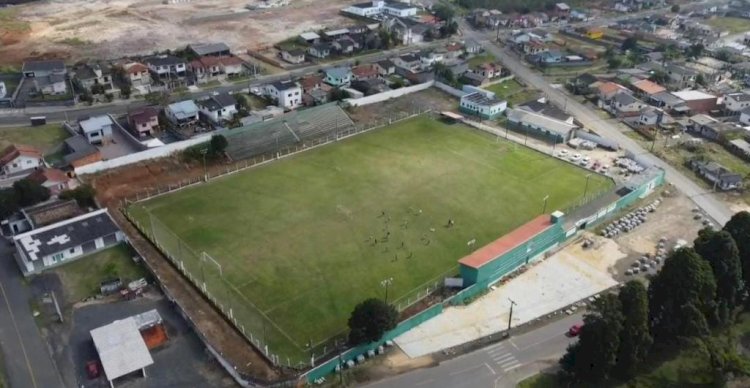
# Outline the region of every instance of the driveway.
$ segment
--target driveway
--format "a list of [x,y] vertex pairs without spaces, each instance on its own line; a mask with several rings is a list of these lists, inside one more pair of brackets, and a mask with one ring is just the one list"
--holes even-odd
[[52,360],[45,343],[39,331],[30,309],[31,292],[23,280],[22,276],[12,255],[13,249],[3,237],[0,241],[0,346],[3,352],[4,369],[10,387],[27,388],[65,387],[56,366]]

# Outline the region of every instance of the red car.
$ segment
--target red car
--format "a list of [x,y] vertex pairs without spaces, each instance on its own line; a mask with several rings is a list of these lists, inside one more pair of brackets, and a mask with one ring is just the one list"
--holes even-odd
[[582,323],[578,323],[580,324],[576,324],[570,327],[568,333],[571,337],[575,337],[579,335],[580,332],[583,325]]
[[89,379],[95,379],[99,377],[100,375],[100,370],[98,361],[90,361],[86,363],[86,371]]

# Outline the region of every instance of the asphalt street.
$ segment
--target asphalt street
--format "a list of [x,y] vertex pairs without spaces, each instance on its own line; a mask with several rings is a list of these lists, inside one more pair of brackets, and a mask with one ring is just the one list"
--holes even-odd
[[442,363],[432,368],[421,369],[376,382],[366,386],[370,388],[393,387],[400,388],[415,387],[448,388],[515,387],[518,382],[556,363],[564,353],[568,345],[576,340],[566,335],[567,330],[573,325],[582,321],[582,314],[575,314],[553,322],[547,325],[489,346],[487,347]]
[[642,157],[652,164],[665,170],[667,180],[689,197],[712,218],[721,226],[730,219],[732,214],[726,205],[719,200],[709,191],[703,188],[670,165],[642,148],[638,143],[624,134],[615,126],[600,117],[595,110],[567,96],[564,91],[554,87],[538,73],[520,60],[510,49],[499,47],[483,33],[464,27],[464,34],[480,42],[486,50],[496,56],[511,73],[529,85],[539,90],[551,101],[560,107],[564,107],[568,112],[579,120],[586,128],[591,129],[603,136],[618,142],[620,147]]
[[64,385],[32,315],[29,303],[32,297],[30,290],[24,283],[22,276],[11,254],[12,248],[5,239],[0,238],[0,347],[3,353],[4,371],[8,382],[11,388],[30,388],[63,387]]

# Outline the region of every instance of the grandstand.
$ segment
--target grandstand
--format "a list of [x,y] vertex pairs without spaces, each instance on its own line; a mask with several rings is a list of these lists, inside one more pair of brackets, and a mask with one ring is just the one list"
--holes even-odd
[[311,140],[325,137],[335,133],[353,129],[354,123],[342,109],[334,102],[324,105],[294,112],[267,121],[229,130],[224,134],[228,141],[227,151],[231,158],[235,160],[247,159],[259,155],[274,152],[288,147],[302,145]]

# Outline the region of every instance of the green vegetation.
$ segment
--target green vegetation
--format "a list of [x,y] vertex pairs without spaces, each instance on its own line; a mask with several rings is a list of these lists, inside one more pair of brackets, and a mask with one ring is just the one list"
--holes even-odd
[[[132,206],[129,210],[145,229],[152,227],[149,211],[158,227],[163,224],[199,253],[205,251],[220,263],[228,286],[223,286],[218,276],[205,275],[209,290],[226,287],[241,295],[232,302],[236,319],[257,335],[267,329],[267,341],[275,353],[298,360],[310,359],[304,345],[310,341],[317,343],[345,331],[346,321],[354,306],[366,298],[383,296],[382,280],[393,276],[388,298],[395,306],[444,276],[456,274],[457,260],[469,253],[465,243],[475,238],[477,246],[485,245],[540,214],[543,194],[550,193],[549,209],[563,209],[580,201],[587,171],[460,125],[449,125],[423,116],[211,182]],[[185,267],[198,279],[202,271],[184,243],[178,249],[162,226],[154,230],[174,256],[185,258]],[[271,333],[272,326],[251,326],[253,316],[241,316],[242,306],[251,303],[280,329]],[[594,175],[589,192],[596,192],[612,186],[611,180]],[[445,227],[449,219],[456,221],[454,228]]]
[[495,63],[498,59],[491,54],[489,53],[483,53],[485,54],[478,55],[473,57],[469,59],[468,64],[470,67],[473,66],[477,66],[486,63]]
[[99,294],[100,282],[118,277],[125,283],[147,276],[146,270],[131,259],[132,254],[128,246],[123,243],[59,267],[52,271],[59,276],[64,288],[66,300],[71,304]]
[[61,124],[47,124],[42,126],[14,127],[12,128],[0,127],[0,148],[4,148],[11,144],[22,144],[35,147],[45,152],[49,151],[62,143],[67,138],[71,135],[63,128]]
[[730,32],[730,34],[735,34],[750,31],[750,20],[742,18],[734,17],[716,17],[706,21],[706,24],[721,30],[726,30]]
[[557,378],[554,374],[541,373],[518,382],[517,388],[555,388],[559,386]]
[[30,30],[30,26],[28,22],[20,19],[18,15],[18,9],[12,8],[5,8],[0,10],[0,31],[17,32],[25,32]]
[[517,104],[527,102],[539,96],[537,91],[526,88],[514,79],[502,82],[483,87],[485,89],[495,93],[498,98],[507,100],[510,106],[514,106]]

